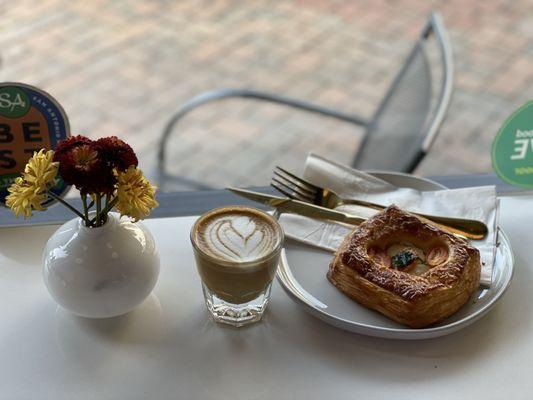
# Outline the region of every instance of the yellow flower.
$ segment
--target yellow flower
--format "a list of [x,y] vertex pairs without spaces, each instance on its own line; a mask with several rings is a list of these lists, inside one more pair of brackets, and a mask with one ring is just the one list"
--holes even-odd
[[32,210],[44,211],[42,204],[47,198],[43,191],[37,189],[20,177],[18,177],[12,185],[8,189],[9,194],[6,198],[6,204],[15,214],[18,218],[22,214],[26,219],[32,215]]
[[156,187],[154,186],[143,176],[142,171],[131,165],[125,172],[118,172],[117,177],[117,202],[115,206],[120,213],[130,217],[137,221],[147,217],[152,209],[158,206],[155,196]]
[[57,162],[53,162],[54,152],[51,150],[47,151],[42,149],[38,152],[34,152],[33,156],[28,161],[25,167],[23,178],[27,183],[37,189],[45,190],[50,183],[53,183],[57,175],[59,163]]
[[22,214],[26,218],[31,216],[33,210],[44,211],[42,204],[47,198],[45,193],[48,186],[55,181],[58,171],[58,163],[53,161],[54,151],[47,151],[43,149],[38,152],[34,152],[33,156],[29,159],[25,167],[22,177],[18,177],[8,189],[9,194],[6,198],[6,205],[14,212],[17,217]]

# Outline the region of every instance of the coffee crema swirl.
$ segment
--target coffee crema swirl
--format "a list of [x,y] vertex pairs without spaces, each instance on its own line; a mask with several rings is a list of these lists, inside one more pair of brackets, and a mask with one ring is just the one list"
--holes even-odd
[[228,208],[212,215],[208,215],[197,224],[196,241],[200,248],[206,253],[221,260],[243,262],[253,261],[261,258],[271,252],[280,243],[280,233],[278,228],[261,213],[248,210],[240,210],[236,208]]

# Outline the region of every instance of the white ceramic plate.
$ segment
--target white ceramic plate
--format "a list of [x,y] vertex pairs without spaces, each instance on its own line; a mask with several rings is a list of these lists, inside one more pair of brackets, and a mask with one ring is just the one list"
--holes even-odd
[[[411,329],[397,323],[378,313],[363,307],[343,294],[327,281],[326,274],[329,263],[333,257],[331,253],[289,240],[283,251],[277,278],[288,295],[298,304],[303,306],[305,310],[327,323],[352,332],[378,337],[410,340],[434,338],[455,332],[473,323],[487,313],[501,297],[509,285],[513,274],[514,259],[509,240],[500,229],[498,235],[498,243],[493,272],[493,283],[489,289],[481,289],[456,313],[438,325],[422,329]],[[445,188],[432,181],[410,175],[393,173],[373,172],[374,175],[397,186],[410,187],[420,190],[437,190]]]

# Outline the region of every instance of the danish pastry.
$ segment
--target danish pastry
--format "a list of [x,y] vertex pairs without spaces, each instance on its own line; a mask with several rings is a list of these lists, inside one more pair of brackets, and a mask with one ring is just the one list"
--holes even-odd
[[328,280],[343,293],[364,306],[379,312],[400,323],[413,328],[421,328],[441,321],[454,313],[463,306],[478,287],[480,275],[480,260],[479,251],[471,246],[467,241],[442,230],[412,214],[392,205],[363,223],[346,237],[337,251],[327,274]]

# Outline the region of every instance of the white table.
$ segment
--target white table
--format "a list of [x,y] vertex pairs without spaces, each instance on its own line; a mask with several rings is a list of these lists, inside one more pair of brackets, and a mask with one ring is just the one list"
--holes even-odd
[[58,308],[46,291],[41,279],[40,251],[55,227],[48,226],[0,229],[0,399],[326,399],[453,399],[457,398],[510,399],[530,399],[533,392],[533,316],[531,312],[533,274],[529,260],[533,255],[533,196],[516,196],[502,198],[502,226],[510,238],[516,257],[515,277],[507,294],[487,316],[473,325],[453,335],[432,340],[414,342],[385,340],[361,336],[330,327],[306,313],[289,299],[276,282],[269,310],[263,322],[240,330],[218,325],[209,319],[205,308],[188,238],[193,217],[154,219],[146,222],[156,238],[162,259],[161,275],[153,295],[136,310],[125,316],[107,320],[91,320],[75,317]]

